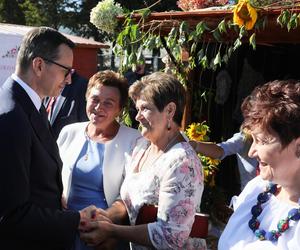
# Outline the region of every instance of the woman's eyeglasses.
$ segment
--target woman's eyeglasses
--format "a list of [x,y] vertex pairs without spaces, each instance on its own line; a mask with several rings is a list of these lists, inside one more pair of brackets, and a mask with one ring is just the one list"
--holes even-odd
[[44,57],[39,56],[42,58],[42,59],[48,62],[56,65],[66,70],[65,77],[65,78],[70,74],[72,75],[75,71],[75,69],[67,67],[52,60]]

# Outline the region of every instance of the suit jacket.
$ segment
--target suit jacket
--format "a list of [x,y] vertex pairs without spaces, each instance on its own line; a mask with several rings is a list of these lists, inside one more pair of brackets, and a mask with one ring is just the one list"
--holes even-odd
[[[78,122],[89,121],[86,112],[86,99],[85,97],[87,86],[88,81],[84,78],[80,76],[75,72],[72,76],[72,82],[70,85],[66,85],[60,96],[55,103],[55,107],[49,120],[52,128],[52,132],[55,139],[56,140],[62,128],[67,125],[73,123]],[[49,103],[49,98],[44,100],[44,104],[47,108],[48,101]]]
[[45,123],[42,119],[40,114],[36,109],[30,98],[22,87],[9,77],[0,90],[0,156],[1,160],[0,189],[0,249],[64,249],[70,246],[74,239],[79,222],[80,217],[78,212],[69,212],[61,210],[62,181],[61,176],[62,163],[60,159],[57,146]]
[[[120,195],[120,188],[124,178],[124,168],[126,160],[126,156],[130,155],[136,143],[137,139],[141,137],[140,133],[138,130],[127,127],[121,124],[118,133],[112,140],[105,143],[103,167],[103,187],[106,200],[109,207]],[[88,122],[71,124],[63,128],[57,141],[59,148],[61,157],[63,161],[63,167],[62,176],[64,188],[64,196],[68,198],[73,169],[80,153],[86,141],[85,132]]]

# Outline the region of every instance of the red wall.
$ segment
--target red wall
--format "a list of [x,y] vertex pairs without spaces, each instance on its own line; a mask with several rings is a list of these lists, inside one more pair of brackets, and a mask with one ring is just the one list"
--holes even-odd
[[95,73],[97,72],[97,63],[98,65],[97,53],[98,49],[96,48],[78,48],[78,47],[73,50],[74,52],[74,57],[73,68],[82,76],[88,79]]

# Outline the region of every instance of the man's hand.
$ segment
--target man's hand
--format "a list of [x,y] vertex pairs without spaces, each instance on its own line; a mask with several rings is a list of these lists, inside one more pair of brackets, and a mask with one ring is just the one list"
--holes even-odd
[[[89,246],[95,246],[103,244],[106,241],[112,236],[112,224],[109,222],[104,220],[100,221],[96,221],[88,221],[85,227],[86,230],[80,232],[80,238]],[[103,218],[107,218],[105,217],[103,216]]]
[[107,216],[107,214],[105,210],[95,207],[97,206],[91,205],[79,211],[80,213],[80,221],[79,230],[81,231],[85,231],[85,232],[89,231],[89,227],[88,226],[89,222],[96,221],[106,221],[110,223],[111,223],[111,221]]

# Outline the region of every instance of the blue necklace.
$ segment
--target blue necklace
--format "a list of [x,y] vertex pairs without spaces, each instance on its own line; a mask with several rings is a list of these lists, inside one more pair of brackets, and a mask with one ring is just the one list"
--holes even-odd
[[274,242],[276,242],[278,239],[282,234],[283,233],[288,230],[290,226],[289,225],[290,220],[296,221],[300,220],[300,207],[291,209],[288,213],[288,216],[284,219],[279,220],[278,224],[277,225],[277,230],[272,230],[267,232],[263,229],[259,229],[260,223],[259,219],[258,221],[258,216],[263,212],[262,204],[268,201],[272,195],[274,195],[277,191],[277,185],[275,184],[269,183],[269,184],[264,192],[260,193],[257,197],[257,203],[251,209],[252,218],[249,220],[248,224],[249,228],[253,231],[256,237],[260,240],[268,240]]

